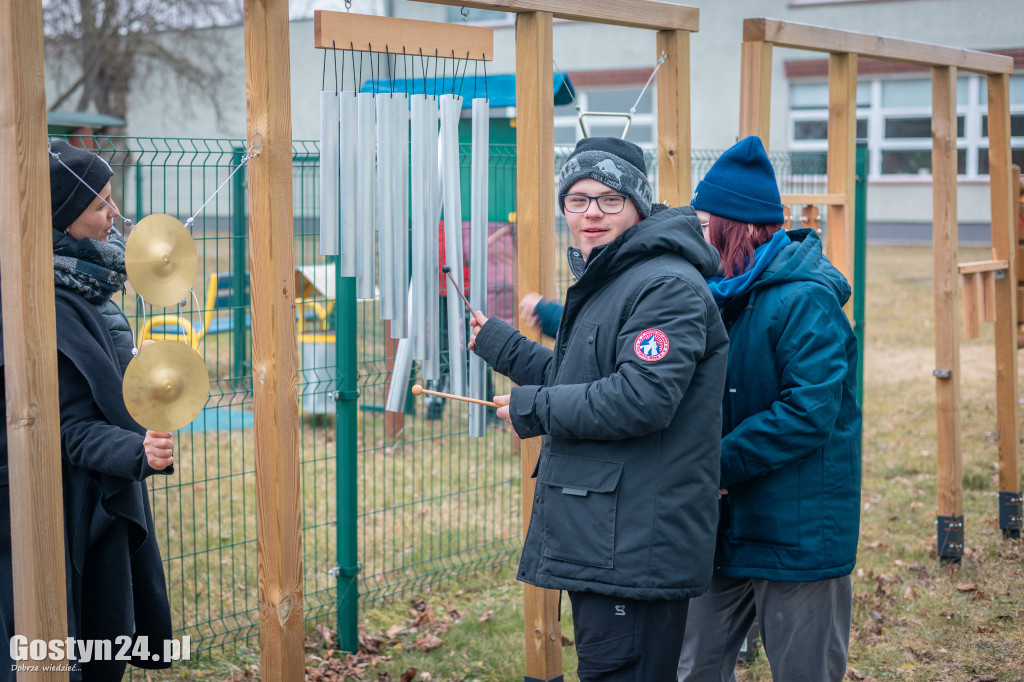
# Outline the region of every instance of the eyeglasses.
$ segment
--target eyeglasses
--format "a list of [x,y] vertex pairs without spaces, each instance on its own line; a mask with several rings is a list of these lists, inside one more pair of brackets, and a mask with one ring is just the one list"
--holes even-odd
[[596,201],[599,208],[604,214],[616,214],[621,212],[625,205],[626,195],[611,194],[598,196],[591,196],[583,194],[562,194],[563,203],[565,210],[571,213],[585,213],[589,208],[592,201]]

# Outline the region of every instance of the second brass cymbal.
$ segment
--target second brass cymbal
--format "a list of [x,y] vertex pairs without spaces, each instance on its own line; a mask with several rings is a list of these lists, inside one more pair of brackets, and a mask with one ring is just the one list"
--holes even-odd
[[125,259],[128,278],[134,288],[143,299],[151,304],[165,307],[174,305],[186,297],[193,284],[197,272],[198,256],[192,236],[180,221],[168,214],[153,214],[142,219],[131,232],[126,245]]
[[209,374],[205,362],[189,345],[181,341],[167,340],[148,345],[128,364],[123,383],[124,402],[130,414],[141,426],[154,431],[168,432],[177,430],[187,425],[197,417],[205,405],[209,395]]

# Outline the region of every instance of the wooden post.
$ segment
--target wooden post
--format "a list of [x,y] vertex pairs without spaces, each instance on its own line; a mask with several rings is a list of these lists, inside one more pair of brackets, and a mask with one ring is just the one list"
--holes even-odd
[[304,678],[303,578],[300,516],[295,289],[293,245],[291,98],[290,88],[288,7],[286,0],[244,0],[244,22],[248,143],[259,155],[249,161],[249,209],[252,309],[253,376],[256,469],[258,582],[262,680],[288,682]]
[[955,314],[956,306],[958,263],[956,112],[956,68],[947,66],[932,67],[932,139],[934,284],[936,361],[935,368],[937,407],[937,479],[938,493],[937,548],[940,559],[959,562],[963,552],[962,471],[960,431],[960,370],[959,331]]
[[[516,26],[517,163],[518,279],[521,292],[537,291],[549,297],[554,296],[554,206],[553,73],[552,14],[548,12],[530,12],[517,14]],[[524,585],[525,633],[525,673],[527,681],[560,679],[562,674],[560,623],[558,617],[558,592]],[[532,473],[539,456],[541,438],[532,438],[521,442],[523,533],[528,529],[535,485]],[[539,341],[539,330],[529,329],[524,332],[535,341]]]
[[752,135],[758,135],[767,151],[769,148],[771,76],[772,56],[772,45],[762,40],[749,40],[745,38],[741,47],[741,73],[739,139]]
[[1006,276],[995,280],[995,332],[996,390],[999,474],[999,517],[1004,536],[1019,537],[1022,524],[1022,501],[1018,450],[1019,430],[1017,415],[1018,394],[1017,383],[1017,265],[1015,261],[1017,242],[1016,226],[1018,219],[1010,153],[1010,135],[1008,75],[1001,74],[987,76],[990,192],[991,208],[991,234],[994,258],[1008,261]]
[[855,221],[853,200],[856,182],[855,160],[856,140],[856,112],[857,54],[838,53],[829,55],[829,102],[827,168],[827,193],[845,195],[846,201],[843,205],[831,204],[827,205],[827,231],[825,253],[834,266],[852,282],[853,264],[853,244]]
[[[16,633],[32,640],[67,639],[67,620],[58,385],[51,233],[44,228],[51,224],[45,93],[42,12],[40,0],[0,3],[0,134],[0,200],[5,209],[0,215],[0,246],[4,332],[4,379],[6,395],[10,510]],[[18,673],[20,680],[68,680],[67,672]]]
[[659,71],[657,94],[658,193],[657,200],[672,206],[688,204],[692,195],[691,162],[692,145],[689,102],[690,96],[690,65],[689,32],[682,30],[658,31],[656,40],[658,59],[663,51],[667,56]]
[[964,337],[969,339],[978,337],[980,333],[979,314],[979,302],[980,294],[979,289],[980,273],[961,273],[961,287],[963,330]]

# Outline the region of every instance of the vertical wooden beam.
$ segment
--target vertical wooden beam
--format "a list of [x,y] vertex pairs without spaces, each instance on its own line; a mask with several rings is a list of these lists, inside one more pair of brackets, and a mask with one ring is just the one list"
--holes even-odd
[[1016,263],[1017,245],[1016,225],[1017,215],[1011,159],[1008,75],[1000,74],[987,76],[990,195],[991,205],[991,234],[994,259],[1007,261],[1008,268],[1004,277],[995,281],[995,311],[996,392],[999,469],[1000,525],[1005,534],[1019,536],[1021,525],[1021,487],[1018,451],[1019,431],[1017,416],[1018,395],[1017,382],[1017,268],[1020,264]]
[[[0,3],[0,137],[0,201],[5,208],[0,214],[0,266],[4,331],[4,379],[6,395],[10,510],[16,631],[29,639],[62,640],[68,636],[64,565],[62,486],[52,250],[50,198],[46,122],[42,12],[40,0]],[[67,673],[50,671],[18,675],[35,680],[67,680]]]
[[741,48],[741,79],[739,135],[740,139],[750,135],[758,135],[767,151],[769,148],[771,79],[772,55],[772,44],[762,41],[743,41]]
[[829,57],[829,97],[827,175],[827,193],[832,194],[843,194],[847,201],[841,205],[829,204],[827,208],[827,230],[825,252],[832,264],[852,282],[855,217],[854,197],[856,181],[856,111],[857,55],[848,53],[832,53]]
[[962,473],[960,426],[960,375],[959,330],[955,313],[958,289],[957,158],[956,69],[952,67],[932,67],[932,139],[934,277],[937,422],[938,550],[940,558],[958,561],[963,551]]
[[687,204],[692,194],[691,175],[690,59],[690,36],[688,31],[678,30],[664,30],[657,33],[657,59],[664,51],[666,59],[659,69],[657,90],[658,192],[657,200],[672,206]]
[[[517,171],[518,277],[520,291],[537,291],[549,297],[554,296],[554,218],[555,202],[554,171],[552,14],[548,12],[527,12],[518,14],[516,20]],[[558,592],[524,585],[525,631],[525,672],[527,680],[554,680],[561,676],[561,634],[558,616]],[[535,482],[531,476],[539,455],[540,437],[521,441],[523,533],[528,528]],[[539,341],[539,330],[529,329],[524,332],[534,340]]]
[[294,298],[294,235],[292,197],[292,152],[288,6],[286,0],[244,0],[244,22],[248,142],[259,155],[249,161],[249,222],[252,307],[253,376],[257,510],[258,587],[260,615],[261,676],[265,681],[288,682],[304,678],[304,635],[297,399],[296,316]]

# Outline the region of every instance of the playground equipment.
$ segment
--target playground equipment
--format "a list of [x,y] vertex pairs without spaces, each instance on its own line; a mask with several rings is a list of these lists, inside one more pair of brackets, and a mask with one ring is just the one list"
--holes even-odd
[[[853,154],[856,59],[859,54],[926,64],[933,69],[936,208],[937,393],[939,404],[940,529],[954,532],[959,502],[959,404],[957,342],[951,312],[955,298],[955,74],[959,67],[988,76],[994,259],[1007,261],[1005,282],[995,281],[1001,461],[1006,448],[1013,457],[1000,467],[1000,488],[1019,494],[1016,454],[1015,395],[1016,355],[1016,313],[1009,287],[1016,286],[1009,239],[1012,210],[1009,174],[1008,58],[764,20],[745,27],[741,134],[761,134],[766,143],[771,45],[830,52],[829,177],[828,193],[809,203],[827,206],[830,257],[845,272],[850,272],[848,242],[852,226]],[[262,675],[267,680],[299,680],[303,673],[302,563],[298,472],[294,265],[291,250],[278,248],[293,238],[287,4],[281,0],[245,0],[245,32],[249,144],[255,153],[250,166],[251,205],[253,380],[255,419]],[[552,116],[552,21],[554,17],[617,24],[658,31],[657,52],[669,55],[658,76],[659,198],[677,206],[690,196],[689,32],[697,30],[697,9],[646,0],[623,0],[612,5],[565,0],[523,0],[512,7],[499,0],[423,1],[516,12],[518,139],[519,286],[553,295],[554,186]],[[4,318],[23,333],[5,339],[5,350],[24,360],[5,375],[12,412],[12,452],[33,453],[32,467],[14,462],[11,487],[18,492],[13,519],[22,552],[15,566],[20,628],[30,638],[63,639],[63,558],[38,539],[60,535],[59,451],[55,369],[46,359],[54,354],[52,278],[48,270],[49,246],[41,232],[4,230],[3,243]],[[41,10],[38,3],[7,3],[0,10],[0,86],[9,96],[0,101],[0,113],[9,124],[0,127],[2,190],[15,222],[34,225],[46,221],[46,179],[41,156],[30,152],[45,143]],[[562,670],[556,594],[526,587],[526,671],[529,679],[559,679]],[[523,521],[528,524],[532,469],[540,447],[536,440],[523,442]],[[355,383],[343,384],[342,400],[355,400]],[[354,297],[354,288],[338,292],[338,302]],[[355,577],[356,564],[341,570]]]

